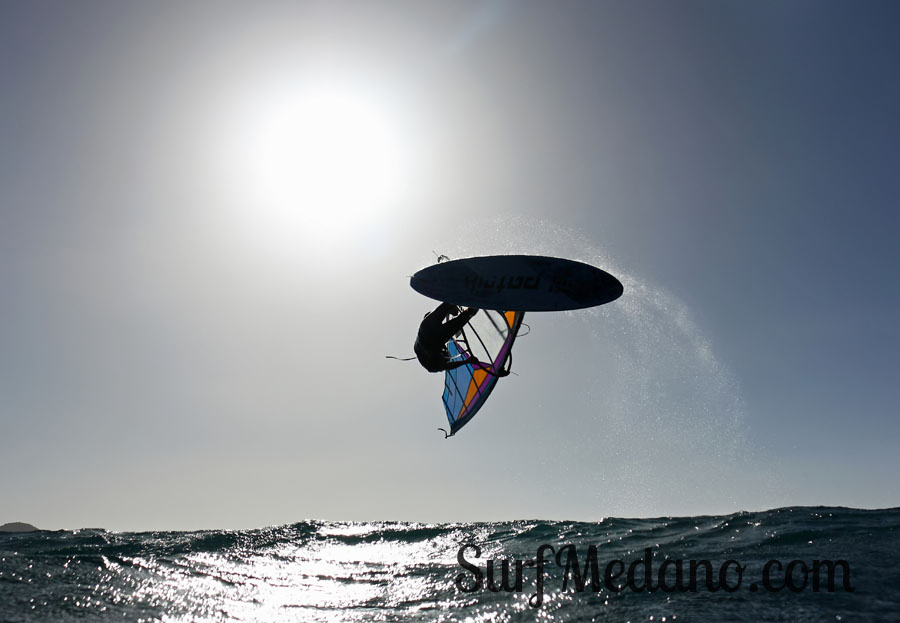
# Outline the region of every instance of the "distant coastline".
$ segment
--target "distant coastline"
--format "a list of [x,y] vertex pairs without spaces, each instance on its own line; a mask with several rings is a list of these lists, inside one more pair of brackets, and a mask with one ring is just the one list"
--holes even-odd
[[38,531],[38,528],[30,524],[22,522],[11,522],[0,525],[0,532],[29,532]]

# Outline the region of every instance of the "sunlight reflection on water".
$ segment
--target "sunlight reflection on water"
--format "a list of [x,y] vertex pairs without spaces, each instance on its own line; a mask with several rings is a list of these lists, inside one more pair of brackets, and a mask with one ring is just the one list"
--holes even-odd
[[[458,571],[456,553],[461,536],[444,530],[425,540],[390,540],[378,535],[386,529],[402,533],[429,529],[415,524],[325,524],[306,543],[279,542],[260,549],[252,540],[228,551],[190,553],[180,558],[140,556],[107,563],[109,577],[98,597],[142,609],[164,608],[166,621],[333,621],[394,619],[399,611],[418,616],[439,614],[453,597],[453,579]],[[110,594],[111,585],[119,587]]]

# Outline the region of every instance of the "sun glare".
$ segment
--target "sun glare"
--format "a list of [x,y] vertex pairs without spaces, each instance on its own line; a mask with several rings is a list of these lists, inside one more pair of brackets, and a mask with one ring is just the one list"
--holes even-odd
[[353,238],[374,224],[388,219],[401,201],[410,178],[409,141],[403,136],[396,112],[373,94],[348,87],[325,83],[293,90],[285,89],[258,95],[244,105],[227,152],[230,174],[223,181],[238,212],[240,229],[251,234],[267,249],[279,252],[302,245],[333,245]]

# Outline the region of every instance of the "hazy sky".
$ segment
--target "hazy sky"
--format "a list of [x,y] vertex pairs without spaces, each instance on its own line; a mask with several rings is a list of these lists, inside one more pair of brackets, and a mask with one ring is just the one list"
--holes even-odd
[[[175,529],[266,526],[309,519],[437,521],[705,514],[799,504],[886,507],[900,505],[898,213],[900,146],[900,5],[893,2],[715,2],[233,2],[6,2],[0,5],[0,390],[0,521],[28,521],[44,528]],[[443,439],[442,377],[383,356],[409,356],[418,321],[434,303],[410,291],[407,277],[436,257],[512,252],[560,255],[593,263],[618,275],[627,288],[621,300],[593,311],[525,316],[532,330],[516,344],[513,369],[478,416],[452,440]]]

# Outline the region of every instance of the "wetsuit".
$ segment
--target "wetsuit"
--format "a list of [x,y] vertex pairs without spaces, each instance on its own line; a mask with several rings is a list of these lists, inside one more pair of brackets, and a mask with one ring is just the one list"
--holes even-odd
[[[421,365],[430,372],[439,372],[459,367],[467,364],[468,360],[452,362],[446,345],[459,332],[479,310],[470,308],[460,313],[458,306],[448,303],[442,303],[432,312],[427,314],[420,325],[414,348],[417,357]],[[449,315],[457,316],[444,322],[444,318]]]

